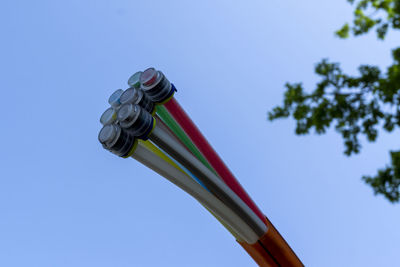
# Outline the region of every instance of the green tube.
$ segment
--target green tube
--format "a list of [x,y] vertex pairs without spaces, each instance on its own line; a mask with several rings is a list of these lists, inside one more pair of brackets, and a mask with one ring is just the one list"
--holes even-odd
[[166,108],[162,105],[156,105],[156,112],[157,114],[162,120],[171,130],[193,154],[196,158],[200,161],[211,171],[218,176],[216,172],[205,158],[198,149],[193,143],[184,131],[175,120],[169,113]]

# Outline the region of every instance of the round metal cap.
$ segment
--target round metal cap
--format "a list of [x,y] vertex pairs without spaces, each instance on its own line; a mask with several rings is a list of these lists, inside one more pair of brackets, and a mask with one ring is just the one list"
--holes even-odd
[[130,87],[139,88],[140,88],[140,77],[142,73],[142,71],[139,71],[137,72],[131,76],[128,80],[128,82],[127,82]]
[[126,90],[125,91],[121,96],[120,99],[121,104],[129,103],[134,104],[138,104],[138,102],[140,102],[142,95],[143,97],[143,92],[137,89],[133,88],[130,88]]
[[122,89],[118,89],[109,97],[108,101],[111,106],[114,107],[114,108],[119,106],[120,104],[121,106],[120,97],[124,91]]
[[123,127],[134,122],[135,122],[138,117],[140,112],[140,108],[138,105],[134,105],[129,103],[122,105],[119,111],[118,112],[117,117],[120,122],[121,126]]
[[158,77],[158,72],[156,69],[152,68],[148,68],[141,74],[140,79],[140,83],[145,86],[150,86],[156,82]]
[[111,124],[116,121],[117,117],[117,115],[115,111],[112,107],[110,107],[101,115],[100,120],[101,124],[106,125]]
[[117,136],[117,127],[116,129],[115,125],[105,125],[100,131],[98,136],[98,140],[104,145],[106,145],[106,146],[114,141]]

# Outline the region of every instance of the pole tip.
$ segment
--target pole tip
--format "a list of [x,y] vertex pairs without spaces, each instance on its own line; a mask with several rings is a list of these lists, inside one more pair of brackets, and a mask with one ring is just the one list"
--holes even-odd
[[140,88],[140,78],[142,74],[142,71],[139,71],[135,73],[128,79],[128,82],[127,82],[130,87],[139,88]]

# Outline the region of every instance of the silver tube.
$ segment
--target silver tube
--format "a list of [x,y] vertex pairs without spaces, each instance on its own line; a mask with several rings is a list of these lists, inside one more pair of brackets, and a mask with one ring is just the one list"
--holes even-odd
[[266,226],[246,204],[222,181],[189,152],[185,148],[185,147],[175,140],[159,127],[156,126],[150,134],[149,137],[153,142],[165,151],[197,177],[209,190],[231,209],[250,226],[259,237],[265,234],[267,230]]
[[170,181],[179,187],[197,200],[210,210],[220,219],[224,222],[244,241],[250,244],[256,243],[259,237],[255,232],[245,221],[229,208],[221,201],[195,181],[190,177],[149,150],[139,142],[139,143],[132,157]]

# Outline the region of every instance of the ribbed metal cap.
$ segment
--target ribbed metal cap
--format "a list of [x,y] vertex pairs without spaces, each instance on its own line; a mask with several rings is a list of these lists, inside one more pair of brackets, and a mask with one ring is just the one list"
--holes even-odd
[[139,88],[140,88],[140,76],[141,78],[142,71],[139,71],[137,72],[131,76],[128,80],[128,82],[127,82],[130,87]]
[[115,122],[117,118],[117,115],[114,109],[115,108],[110,107],[101,115],[100,120],[101,124],[106,125],[111,124]]
[[140,108],[138,105],[134,105],[129,103],[122,105],[118,112],[117,117],[122,127],[128,127],[134,123],[137,119],[139,116],[140,112]]
[[121,105],[120,98],[120,97],[124,91],[122,89],[118,89],[109,97],[108,101],[111,106],[115,108]]
[[130,88],[126,90],[125,91],[121,96],[120,99],[121,104],[131,103],[132,104],[138,104],[143,96],[143,92],[135,88]]
[[155,103],[161,103],[166,100],[173,95],[174,89],[169,81],[162,72],[157,70],[153,68],[149,68],[143,72],[140,79],[141,81],[141,88],[151,101]]
[[136,141],[135,137],[119,126],[115,124],[111,124],[103,127],[99,132],[98,139],[104,148],[117,155],[123,157],[128,156],[133,147]]
[[115,125],[110,124],[103,127],[100,131],[98,137],[99,142],[105,146],[105,147],[109,148],[115,143],[118,138],[118,133],[119,128]]
[[150,86],[156,83],[159,77],[159,74],[157,70],[153,68],[148,68],[141,74],[140,79],[140,83],[145,86]]

